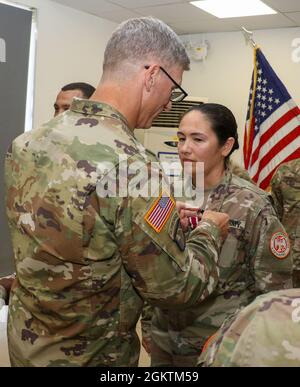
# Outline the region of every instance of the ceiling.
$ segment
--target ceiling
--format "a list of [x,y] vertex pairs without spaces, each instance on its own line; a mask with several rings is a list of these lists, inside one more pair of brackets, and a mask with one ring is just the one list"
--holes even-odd
[[220,19],[201,10],[189,4],[189,0],[83,0],[51,0],[58,3],[119,23],[129,18],[150,15],[159,18],[168,24],[179,34],[187,34],[211,32],[240,31],[242,25],[249,30],[294,27],[300,27],[300,0],[263,0],[266,4],[270,6],[278,12],[278,14],[272,15],[259,16],[236,18]]

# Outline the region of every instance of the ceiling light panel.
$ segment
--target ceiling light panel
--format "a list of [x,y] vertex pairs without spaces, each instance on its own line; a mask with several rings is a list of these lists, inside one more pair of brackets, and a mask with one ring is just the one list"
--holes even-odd
[[267,15],[276,14],[277,12],[268,6],[260,0],[202,0],[200,1],[195,1],[189,2],[193,5],[219,18],[224,18],[241,17],[263,15]]

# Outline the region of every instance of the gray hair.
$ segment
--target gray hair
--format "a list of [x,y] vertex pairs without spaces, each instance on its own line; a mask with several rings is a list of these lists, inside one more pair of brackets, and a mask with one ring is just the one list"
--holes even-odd
[[128,62],[133,64],[144,62],[145,65],[152,65],[146,61],[155,58],[160,61],[162,65],[169,67],[175,65],[180,66],[185,70],[189,70],[190,61],[184,47],[182,42],[173,30],[162,21],[152,17],[142,17],[130,19],[124,22],[115,30],[108,43],[104,55],[103,72],[108,71],[120,70],[121,63]]

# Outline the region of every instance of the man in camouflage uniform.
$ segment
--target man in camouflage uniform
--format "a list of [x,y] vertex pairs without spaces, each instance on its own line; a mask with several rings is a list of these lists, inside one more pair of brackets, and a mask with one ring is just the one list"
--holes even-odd
[[[17,278],[11,293],[8,332],[10,358],[13,366],[137,366],[140,345],[135,329],[145,299],[155,306],[181,308],[200,302],[212,292],[218,280],[218,254],[228,222],[228,215],[207,211],[200,225],[185,239],[180,224],[174,201],[169,192],[163,189],[160,165],[152,166],[153,157],[133,138],[134,127],[149,128],[155,116],[171,105],[170,99],[176,86],[172,78],[180,85],[183,71],[188,69],[189,61],[182,44],[174,32],[158,19],[142,18],[126,21],[115,31],[106,48],[102,79],[91,101],[75,100],[69,111],[55,118],[38,130],[23,134],[14,141],[6,159],[7,211],[14,249]],[[151,167],[154,176],[161,177],[161,183],[153,195],[137,196],[130,193],[149,186],[148,173]],[[128,164],[125,170],[129,181],[124,183],[123,159],[126,155]],[[137,182],[133,171],[137,164],[143,179]],[[116,186],[120,194],[113,195]],[[124,187],[130,192],[124,195]]]
[[[54,104],[54,117],[64,112],[70,108],[72,101],[74,97],[80,98],[89,99],[96,89],[92,85],[85,83],[79,82],[68,84],[62,87],[60,91],[57,95],[56,100]],[[5,277],[0,278],[0,286],[4,286],[3,292],[0,292],[0,300],[4,298],[5,293],[5,301],[7,304],[12,284],[12,283],[15,278],[15,274],[12,275]]]
[[221,328],[213,338],[209,341],[198,362],[198,365],[209,367],[300,367],[300,289],[291,289],[273,292],[260,296],[252,303],[226,320]]
[[275,173],[271,181],[272,195],[278,215],[290,238],[293,260],[293,286],[296,288],[300,288],[300,159],[296,159],[281,165]]
[[268,196],[255,185],[236,176],[227,170],[225,178],[210,194],[205,208],[214,211],[223,211],[230,215],[229,233],[222,247],[219,263],[220,271],[220,279],[213,293],[199,305],[192,306],[182,311],[168,310],[161,308],[155,308],[152,323],[151,366],[196,366],[198,358],[207,339],[219,329],[225,319],[232,314],[239,308],[247,305],[254,300],[257,295],[282,288],[291,288],[292,262],[287,234],[277,217]]

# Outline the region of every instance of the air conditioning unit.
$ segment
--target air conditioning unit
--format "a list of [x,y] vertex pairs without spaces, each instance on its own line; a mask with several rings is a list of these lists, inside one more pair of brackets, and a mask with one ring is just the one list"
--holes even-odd
[[[170,176],[174,176],[174,169],[175,168],[168,170],[167,164],[171,165],[179,162],[177,147],[177,133],[180,120],[184,112],[188,110],[193,106],[208,102],[208,98],[196,97],[187,97],[184,101],[172,103],[172,109],[169,111],[164,111],[154,120],[151,128],[143,131],[139,130],[135,132],[137,137],[143,145],[157,156],[160,162],[164,165],[165,173]],[[175,174],[180,174],[179,169]]]

